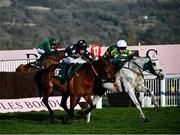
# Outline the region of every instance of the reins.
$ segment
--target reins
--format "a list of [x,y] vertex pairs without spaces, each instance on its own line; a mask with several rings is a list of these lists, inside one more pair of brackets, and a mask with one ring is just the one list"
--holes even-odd
[[100,77],[99,76],[95,69],[93,65],[91,64],[92,69],[96,76],[96,77]]
[[[147,73],[152,74],[149,70],[144,70],[143,67],[140,66],[137,64],[137,62],[135,62],[135,60],[132,58],[131,61],[128,61],[128,63],[132,62],[133,64],[135,64],[138,68],[140,72],[140,73],[137,72],[130,68],[129,67],[130,64],[128,64],[128,67],[123,67],[123,68],[126,68],[138,74],[140,74],[144,78],[144,75],[142,71],[148,72]],[[155,61],[155,60],[152,60],[152,61]],[[147,57],[145,57],[146,59]],[[150,59],[150,58],[149,59]],[[157,60],[157,59],[156,59]],[[150,60],[149,61],[150,61]]]
[[[144,78],[143,72],[141,71],[144,71],[142,67],[137,64],[133,58],[132,57],[131,62],[137,66],[140,72],[141,73],[136,72],[139,74]],[[135,71],[134,70],[134,72],[135,72]]]
[[[125,68],[130,70],[136,73],[137,74],[141,74],[139,75],[143,76],[144,79],[144,76],[142,72],[143,70],[144,72],[143,68],[136,63],[133,58],[129,61],[128,60],[128,67],[123,67],[121,68]],[[136,65],[138,68],[140,72],[140,73],[135,71],[131,68],[129,66],[130,66],[130,62]]]
[[75,74],[79,77],[81,81],[87,85],[91,86],[93,84],[91,83],[87,80],[83,79],[78,73],[79,72],[75,72]]
[[[140,66],[136,63],[138,62],[134,62],[136,61],[132,58],[130,62],[129,60],[128,63],[132,62],[134,64],[138,67],[140,73],[137,72],[130,68],[129,67],[130,64],[128,64],[128,67],[124,67],[122,68],[126,68],[138,74],[140,74],[144,79],[144,75],[142,71],[144,71],[148,73],[152,74],[150,71],[142,69],[144,68]],[[145,58],[146,58],[146,57],[145,56]]]
[[[91,83],[85,79],[81,78],[81,77],[78,73],[77,71],[76,74],[80,79],[81,81],[87,85],[91,86],[93,84]],[[91,67],[93,71],[96,76],[96,77],[100,77],[99,76],[95,69],[93,65],[91,63]]]

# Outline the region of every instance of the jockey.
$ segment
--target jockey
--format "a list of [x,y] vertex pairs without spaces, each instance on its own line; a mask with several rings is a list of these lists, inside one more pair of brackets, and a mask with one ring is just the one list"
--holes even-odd
[[119,40],[116,44],[108,48],[105,54],[107,57],[110,57],[110,62],[113,63],[117,64],[119,66],[117,67],[121,67],[124,65],[122,65],[125,61],[126,59],[130,57],[130,58],[134,56],[135,54],[134,52],[127,49],[127,42],[124,40]]
[[41,54],[43,56],[52,54],[55,50],[55,49],[58,44],[57,40],[55,39],[51,39],[49,40],[44,42],[40,44],[39,44],[37,49],[39,54]]
[[78,44],[74,44],[69,46],[65,49],[65,58],[62,60],[66,63],[70,63],[68,64],[75,63],[73,64],[80,63],[84,63],[87,62],[83,60],[85,56],[85,58],[86,58],[89,63],[90,61],[90,63],[94,61],[93,55],[89,52],[87,50],[88,45],[87,44],[85,40],[80,40],[76,43]]
[[49,55],[55,54],[53,53],[56,51],[56,47],[60,44],[59,43],[56,39],[52,38],[52,39],[45,41],[40,44],[39,44],[37,49],[39,54],[41,55],[39,59],[34,63],[30,64],[32,65],[39,66],[37,67],[42,66],[42,62],[45,58],[46,57]]
[[68,69],[66,77],[69,77],[73,68],[74,68],[74,65],[78,63],[81,64],[85,63],[86,62],[92,63],[94,60],[94,59],[93,55],[89,52],[87,50],[88,45],[87,44],[85,40],[80,40],[76,43],[78,44],[74,44],[69,46],[65,49],[64,59],[62,61],[71,67]]

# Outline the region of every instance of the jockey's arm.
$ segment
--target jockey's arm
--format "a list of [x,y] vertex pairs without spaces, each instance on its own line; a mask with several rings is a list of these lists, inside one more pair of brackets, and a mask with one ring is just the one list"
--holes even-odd
[[72,56],[76,55],[77,51],[74,45],[71,45],[67,47],[66,48],[64,51],[64,57],[74,57]]
[[115,55],[114,59],[115,58],[117,60],[123,60],[127,58],[127,56],[121,55]]
[[70,56],[70,54],[68,50],[66,48],[64,52],[64,57],[66,58]]
[[92,63],[95,59],[91,53],[86,50],[84,54],[84,55],[88,60],[88,62]]
[[52,49],[49,42],[47,44],[46,42],[45,48],[44,48],[46,53],[49,54],[51,54],[52,50]]

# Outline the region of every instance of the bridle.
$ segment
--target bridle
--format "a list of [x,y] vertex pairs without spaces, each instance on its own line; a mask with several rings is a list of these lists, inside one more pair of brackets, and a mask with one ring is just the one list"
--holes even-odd
[[143,65],[143,67],[140,66],[134,59],[133,57],[129,62],[129,63],[131,62],[137,66],[139,70],[139,72],[138,72],[134,70],[129,67],[130,64],[128,64],[128,67],[124,67],[122,68],[127,68],[136,73],[139,74],[144,77],[143,72],[144,71],[148,73],[152,74],[158,77],[160,77],[160,75],[162,71],[162,69],[154,69],[153,65],[154,66],[156,66],[156,63],[155,62],[159,60],[157,58],[153,59],[149,56],[149,52],[152,51],[156,53],[157,55],[157,50],[151,49],[147,51],[146,55],[147,56],[143,58],[148,58],[149,60],[148,62]]

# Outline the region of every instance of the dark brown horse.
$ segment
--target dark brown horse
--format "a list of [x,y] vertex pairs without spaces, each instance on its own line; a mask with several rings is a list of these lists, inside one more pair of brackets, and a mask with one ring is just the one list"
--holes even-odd
[[[62,98],[61,105],[63,109],[67,112],[70,117],[74,117],[74,108],[78,103],[81,97],[83,97],[90,106],[90,110],[89,108],[85,113],[89,113],[94,107],[95,105],[92,101],[91,96],[95,94],[102,96],[105,92],[104,88],[101,92],[101,82],[101,78],[104,74],[109,79],[113,81],[115,80],[114,75],[115,75],[113,67],[107,58],[101,57],[99,60],[95,61],[91,64],[87,63],[83,64],[79,69],[67,83],[62,84],[59,79],[58,79],[54,76],[54,72],[55,70],[58,66],[58,64],[54,64],[50,66],[46,69],[40,70],[36,73],[35,77],[39,90],[40,93],[43,97],[42,101],[45,104],[49,111],[51,120],[53,120],[53,112],[48,103],[48,99],[49,97],[52,93],[54,89],[59,90],[62,94]],[[67,99],[70,95],[70,109],[67,108],[66,103]]]
[[[50,55],[45,58],[44,59],[42,63],[42,67],[45,68],[46,68],[53,64],[58,64],[60,60],[64,57],[64,50],[59,50],[61,51],[56,51],[55,54],[51,55]],[[36,67],[31,65],[31,63],[26,64],[25,65],[23,64],[19,65],[16,69],[16,72],[34,72],[40,69]]]

